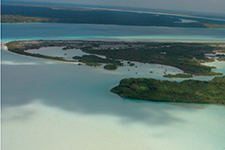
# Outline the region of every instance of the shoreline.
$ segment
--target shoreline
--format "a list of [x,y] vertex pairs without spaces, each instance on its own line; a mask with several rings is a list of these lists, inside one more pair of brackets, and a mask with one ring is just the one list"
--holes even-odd
[[118,95],[123,98],[138,100],[146,101],[161,102],[184,103],[185,104],[191,103],[192,104],[214,104],[221,105],[225,106],[225,100],[223,92],[225,88],[224,86],[225,80],[225,76],[220,77],[215,77],[209,81],[189,80],[185,80],[180,82],[174,81],[161,80],[157,80],[153,78],[125,78],[119,81],[119,85],[113,87],[110,91]]
[[5,45],[11,41],[6,41],[8,42],[2,42],[1,45],[1,49],[5,51],[8,51],[8,47]]
[[[219,43],[211,42],[198,42],[192,43],[191,41],[187,42],[183,42],[181,43],[176,41],[172,42],[166,41],[162,42],[158,41],[156,42],[148,41],[150,42],[141,41],[143,42],[137,41],[133,41],[103,40],[105,41],[96,39],[88,40],[89,39],[83,40],[84,39],[80,40],[29,40],[13,41],[9,41],[1,43],[2,50],[16,54],[34,58],[40,58],[48,60],[58,61],[62,62],[73,63],[79,65],[88,65],[84,62],[79,62],[71,60],[65,59],[62,55],[61,57],[55,56],[57,57],[35,53],[37,54],[33,53],[26,52],[26,50],[39,49],[39,48],[55,46],[57,47],[61,46],[65,48],[62,50],[77,48],[75,49],[80,49],[85,52],[86,47],[90,47],[91,50],[96,50],[97,53],[99,49],[100,50],[110,50],[108,49],[115,50],[121,50],[129,48],[129,45],[133,45],[130,47],[133,48],[139,49],[147,44],[161,44],[158,48],[165,47],[167,46],[162,44],[197,44],[208,44],[209,46],[220,49],[225,47],[225,42],[217,42]],[[176,66],[163,63],[154,63],[154,62],[151,64],[156,64],[165,65],[177,68],[189,74],[189,72],[187,72],[181,68]],[[213,72],[210,72],[215,74],[198,74],[190,73],[193,75],[202,76],[211,76],[220,75]],[[201,66],[206,66],[203,64],[208,62],[206,62],[200,62]],[[11,43],[10,48],[6,47],[8,43]],[[122,58],[111,58],[116,59],[122,60]],[[101,46],[96,47],[92,45],[97,45],[96,44]],[[215,58],[211,58],[215,60],[213,62],[217,61],[217,59]],[[118,45],[123,46],[119,48],[118,49]],[[102,46],[107,46],[104,48],[100,47]],[[92,52],[88,52],[89,54],[93,54]],[[150,46],[150,50],[153,46]],[[129,60],[132,61],[136,61],[134,60]],[[215,49],[212,51],[216,51]],[[140,62],[143,63],[145,62]]]
[[[32,58],[42,59],[55,61],[67,63],[70,63],[78,65],[87,65],[85,63],[73,61],[67,60],[59,60],[47,58],[38,57],[25,55],[20,54],[13,52],[7,49],[9,48],[5,45],[10,42],[15,42],[13,41],[8,41],[6,42],[1,43],[1,50],[3,50],[10,53],[18,55],[27,57]],[[31,41],[35,41],[37,40],[33,40]],[[26,41],[25,39],[24,41]]]

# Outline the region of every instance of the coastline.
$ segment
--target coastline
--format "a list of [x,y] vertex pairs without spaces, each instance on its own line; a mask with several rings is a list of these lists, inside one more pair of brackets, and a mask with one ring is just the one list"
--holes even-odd
[[[5,51],[16,55],[20,55],[21,57],[21,55],[25,57],[34,58],[42,59],[49,60],[58,61],[59,62],[70,63],[78,65],[85,65],[85,63],[73,61],[67,60],[60,60],[45,58],[36,57],[32,56],[24,55],[9,51],[7,45],[6,44],[10,42],[15,42],[13,41],[10,41],[6,42],[2,42],[1,45],[1,49]],[[31,40],[34,41],[36,40]]]
[[119,84],[111,89],[111,93],[112,92],[118,95],[123,98],[148,101],[163,102],[182,103],[186,104],[190,103],[195,104],[210,104],[225,105],[225,100],[223,92],[225,89],[224,85],[225,81],[225,76],[220,77],[216,77],[209,81],[190,80],[186,80],[179,82],[176,81],[158,80],[151,78],[126,78],[121,80]]
[[[188,44],[188,46],[190,46],[194,44],[202,44],[206,46],[208,45],[209,46],[214,47],[214,52],[216,52],[215,48],[223,48],[225,47],[225,43],[220,42],[216,43],[212,42],[200,42],[192,43],[191,41],[187,42],[182,42],[182,43],[174,41],[175,42],[170,42],[166,41],[162,42],[158,41],[156,42],[148,41],[150,42],[140,41],[131,41],[109,40],[97,40],[99,39],[91,40],[87,40],[89,39],[83,40],[76,40],[78,39],[72,40],[60,40],[56,39],[58,40],[29,40],[15,41],[11,41],[3,42],[1,45],[2,49],[8,52],[29,57],[46,59],[47,60],[51,60],[63,62],[72,63],[79,65],[87,65],[87,62],[79,62],[71,60],[65,59],[65,57],[63,56],[55,56],[47,55],[39,53],[30,53],[25,50],[39,49],[39,48],[55,46],[57,47],[61,46],[64,47],[63,50],[76,48],[74,49],[81,49],[85,52],[91,54],[98,54],[96,53],[90,52],[94,50],[96,51],[94,52],[98,52],[98,50],[110,50],[108,49],[115,50],[121,50],[129,48],[129,44],[130,45],[134,46],[132,47],[140,50],[141,46],[147,47],[144,45],[149,44],[154,44],[149,48],[153,47],[154,50],[154,45],[155,44],[160,46],[156,46],[156,48],[167,47],[167,43],[172,46],[172,45],[183,44]],[[165,65],[173,67],[180,69],[186,73],[199,76],[208,76],[223,75],[214,72],[198,73],[193,73],[187,72],[180,67],[175,65],[173,65],[173,63],[166,64],[159,61],[157,62],[141,62],[144,63],[148,63]],[[200,66],[210,67],[203,64],[207,62],[208,61],[200,60],[195,60],[199,61]],[[115,58],[102,54],[103,55],[110,58],[114,59],[123,60],[123,58]],[[98,47],[92,46],[96,44],[101,46]],[[216,57],[213,57],[214,61],[213,62],[217,61]],[[119,48],[117,48],[117,47],[119,44],[123,46]],[[106,48],[99,48],[102,46],[106,46]],[[89,53],[87,47],[90,47],[90,51]],[[134,60],[127,60],[130,61],[136,61]],[[161,55],[160,57],[165,57]],[[10,45],[6,44],[11,43]],[[6,47],[10,46],[10,48]],[[165,53],[167,52],[163,52],[163,54]],[[210,57],[206,57],[209,58],[210,60]],[[164,44],[165,46],[162,45]],[[188,65],[190,64],[185,64]]]
[[8,47],[5,45],[9,42],[2,42],[1,45],[1,49],[7,51],[8,51]]

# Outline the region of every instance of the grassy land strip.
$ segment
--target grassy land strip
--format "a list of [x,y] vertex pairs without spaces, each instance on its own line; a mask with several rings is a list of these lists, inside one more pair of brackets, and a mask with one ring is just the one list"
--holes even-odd
[[167,74],[162,77],[173,78],[192,78],[193,76],[194,75],[186,74],[177,74],[173,75],[171,74]]
[[1,20],[2,22],[11,23],[46,23],[57,22],[57,19],[50,18],[40,17],[28,17],[17,15],[2,15],[1,18],[2,16]]
[[[37,18],[51,18],[52,20],[47,19],[46,22],[69,23],[97,24],[129,25],[148,26],[158,26],[181,27],[189,27],[206,28],[204,25],[198,22],[182,23],[179,17],[175,16],[168,15],[160,15],[162,14],[157,15],[148,13],[142,13],[122,11],[121,10],[117,11],[116,10],[96,9],[88,8],[70,7],[56,6],[58,7],[53,6],[23,5],[17,5],[3,4],[1,8],[2,8],[1,15],[11,15],[15,16],[18,15],[24,17],[15,18],[11,18],[7,17],[6,19],[2,20],[2,23],[13,22],[18,22],[18,18],[20,21],[24,21],[24,18],[29,17],[35,17],[35,19],[27,19],[35,22]],[[197,21],[199,19],[194,19]]]
[[[167,65],[171,66],[176,67],[182,70],[186,73],[196,75],[204,75],[208,76],[215,75],[221,75],[221,73],[216,73],[211,71],[212,67],[201,65],[201,63],[206,62],[210,62],[214,60],[206,57],[205,54],[210,53],[214,53],[214,47],[206,44],[188,43],[158,43],[138,42],[140,43],[135,43],[136,45],[132,47],[127,47],[119,49],[108,49],[100,50],[102,49],[95,50],[89,47],[83,48],[82,49],[84,52],[101,55],[108,57],[106,58],[120,59],[130,61],[135,61],[145,63],[153,63]],[[132,43],[128,43],[128,45]]]
[[[23,50],[32,49],[38,49],[42,47],[55,46],[64,46],[63,50],[70,49],[80,49],[85,52],[91,54],[96,54],[106,56],[106,59],[101,58],[96,56],[73,57],[81,62],[84,62],[88,65],[94,66],[98,66],[102,63],[106,64],[110,64],[120,66],[123,64],[119,60],[134,61],[144,63],[150,63],[166,65],[172,66],[180,69],[184,71],[185,73],[193,75],[203,75],[207,76],[222,75],[221,73],[212,72],[212,67],[201,65],[201,63],[214,61],[214,58],[208,58],[205,54],[215,54],[215,50],[217,51],[224,50],[224,45],[221,44],[214,46],[208,44],[196,43],[165,43],[143,42],[129,42],[117,41],[113,42],[105,41],[90,41],[68,40],[37,40],[33,41],[18,41],[10,42],[7,44],[9,51],[11,51],[20,54],[31,56],[58,60],[67,61],[60,57],[54,57],[28,53]],[[219,60],[224,60],[224,55],[219,55],[214,57],[222,58]],[[108,66],[104,68],[116,68],[113,66]],[[136,64],[131,63],[128,63],[128,65],[132,66]]]
[[208,28],[225,28],[225,24],[218,24],[208,23],[204,23],[202,24]]
[[117,60],[111,59],[106,58],[106,59],[93,55],[85,55],[81,57],[79,56],[74,56],[73,59],[78,60],[80,62],[82,62],[90,66],[99,66],[103,63],[108,65],[104,66],[104,69],[111,70],[116,70],[117,68],[117,66],[121,66],[124,64],[122,63],[121,62]]
[[104,66],[104,69],[109,70],[116,70],[117,68],[118,67],[114,64],[108,64]]
[[[26,42],[28,43],[32,43],[34,47],[32,47],[32,46],[28,44],[29,46],[29,48],[26,45],[20,44],[27,41],[14,41],[15,42],[10,42],[5,45],[7,46],[9,51],[19,54],[29,56],[41,58],[56,60],[61,61],[68,61],[61,57],[45,56],[47,55],[38,54],[34,54],[26,52],[25,50],[29,49],[30,47],[30,49],[37,48],[37,49],[40,48],[40,43],[36,41],[28,41]],[[37,46],[34,46],[35,45]]]
[[125,79],[121,80],[119,85],[111,89],[111,91],[123,97],[133,99],[145,100],[149,101],[168,102],[194,103],[209,104],[225,104],[225,96],[224,92],[225,88],[225,76],[221,77],[216,77],[211,81],[186,80],[181,82],[169,81],[162,81],[154,79],[147,79],[143,78],[133,79],[135,78]]

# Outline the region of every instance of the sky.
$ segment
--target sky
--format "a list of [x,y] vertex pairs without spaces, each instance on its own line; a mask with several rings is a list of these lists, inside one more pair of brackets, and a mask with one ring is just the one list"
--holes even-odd
[[[225,14],[225,0],[62,0],[19,0],[20,1],[39,2],[63,3],[80,4],[96,5],[111,6],[121,6],[134,7],[149,8],[156,9],[175,10],[179,10],[197,12],[207,12],[211,13],[212,12],[217,13],[221,13]],[[4,2],[10,1],[14,1],[16,2],[17,0],[4,0]]]

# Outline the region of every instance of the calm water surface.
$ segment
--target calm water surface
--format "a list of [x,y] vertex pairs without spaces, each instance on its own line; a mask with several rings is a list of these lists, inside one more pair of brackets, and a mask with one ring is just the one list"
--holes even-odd
[[[121,67],[115,71],[108,71],[100,67],[79,66],[74,64],[27,57],[14,54],[2,51],[2,150],[49,150],[74,149],[91,150],[95,149],[100,150],[111,149],[126,150],[135,150],[139,149],[144,150],[191,150],[189,149],[197,150],[201,149],[208,150],[221,150],[225,149],[225,132],[224,128],[225,120],[224,116],[225,112],[225,107],[214,105],[175,105],[159,103],[134,101],[123,99],[109,91],[114,86],[123,78],[132,77],[151,77],[159,79],[163,79],[163,71],[159,68],[163,65],[156,65],[135,63],[139,68],[131,68],[130,72],[127,67]],[[152,36],[149,30],[148,34],[143,31],[148,27],[137,27],[135,32],[130,32],[129,28],[135,27],[94,25],[50,24],[3,24],[2,33],[2,41],[28,39],[71,38],[97,38],[100,36],[107,36],[107,39],[116,36],[134,36],[136,31],[139,35]],[[196,29],[186,29],[191,31],[198,37],[200,32],[207,38],[215,38],[223,39],[225,34],[215,33],[210,30],[204,33]],[[169,34],[170,30],[178,30],[185,32],[181,29],[162,28],[165,31],[157,30],[153,30],[156,36],[163,36],[158,33],[167,31],[167,37],[171,37],[175,35]],[[217,71],[221,71],[225,73],[224,67],[224,63],[220,63]],[[181,70],[171,67],[165,66],[170,71],[181,71]],[[148,70],[153,70],[158,73],[150,74]],[[180,34],[179,36],[189,36]]]
[[36,23],[30,24],[5,24],[5,22],[2,26],[2,36],[4,40],[31,39],[91,39],[114,40],[122,39],[123,40],[141,40],[141,41],[145,40],[150,41],[148,40],[155,41],[164,40],[172,41],[176,40],[181,41],[225,41],[225,29],[212,29],[190,28],[183,28],[161,27],[155,27],[133,26],[104,25],[82,24],[50,24],[52,23],[40,24]]

